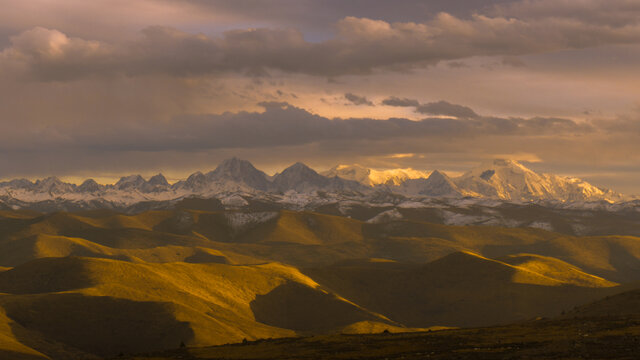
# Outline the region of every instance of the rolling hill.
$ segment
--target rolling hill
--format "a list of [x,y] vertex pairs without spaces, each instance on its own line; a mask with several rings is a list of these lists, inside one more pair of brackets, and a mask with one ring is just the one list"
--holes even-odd
[[[248,339],[289,336],[338,328],[362,321],[376,321],[392,324],[388,320],[337,296],[321,290],[315,282],[292,267],[274,263],[256,265],[192,264],[177,262],[160,264],[140,263],[107,259],[65,257],[38,259],[0,273],[0,306],[5,312],[8,319],[56,344],[64,344],[84,354],[108,356],[122,352],[136,352],[178,347],[182,343],[196,346],[237,342]],[[54,348],[37,346],[40,351],[52,357],[64,358],[66,354]],[[33,339],[9,332],[5,336],[12,336],[27,347]],[[318,312],[308,312],[311,307]]]
[[507,228],[488,226],[455,226],[436,224],[406,217],[371,222],[315,212],[266,209],[260,211],[210,210],[198,203],[198,211],[185,206],[170,210],[155,210],[132,215],[105,210],[45,214],[25,211],[0,212],[0,350],[17,358],[85,358],[177,348],[182,343],[192,347],[271,338],[338,333],[397,332],[502,324],[544,316],[555,316],[581,305],[631,289],[640,281],[640,239],[630,236],[577,237],[534,228]]

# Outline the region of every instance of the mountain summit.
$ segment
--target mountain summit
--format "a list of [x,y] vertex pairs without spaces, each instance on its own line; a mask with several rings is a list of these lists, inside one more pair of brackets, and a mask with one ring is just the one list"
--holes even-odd
[[249,186],[250,188],[265,191],[269,186],[268,176],[263,172],[255,168],[249,161],[243,160],[234,157],[224,161],[213,171],[206,174],[206,176],[209,180],[219,182],[230,181]]
[[320,189],[329,185],[329,178],[321,175],[301,162],[297,162],[276,175],[273,182],[275,188],[280,191],[294,190],[301,192]]
[[399,186],[400,192],[409,195],[419,195],[439,197],[458,197],[468,195],[467,192],[461,189],[455,184],[451,178],[442,172],[435,170],[427,178],[411,179],[407,180]]
[[356,181],[366,186],[385,185],[400,185],[410,179],[426,178],[428,173],[410,168],[380,170],[370,169],[357,164],[353,165],[338,165],[320,174],[329,177],[339,177],[343,179]]
[[580,179],[549,174],[541,174],[534,172],[515,160],[496,159],[484,163],[459,177],[454,180],[457,186],[483,197],[497,198],[507,200],[527,201],[534,200],[583,201],[607,200],[612,201],[619,200],[621,195],[608,190],[598,188]]
[[345,191],[349,192],[354,191],[365,191],[369,188],[355,181],[342,179],[336,176],[332,177],[328,177],[321,175],[301,162],[297,162],[280,173],[275,176],[273,183],[275,189],[282,191],[294,190],[298,192],[307,192],[320,190],[333,192]]

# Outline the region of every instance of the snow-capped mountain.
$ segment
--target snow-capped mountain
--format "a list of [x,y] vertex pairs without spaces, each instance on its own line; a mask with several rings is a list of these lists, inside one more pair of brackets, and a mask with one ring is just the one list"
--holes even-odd
[[563,177],[551,174],[539,174],[527,168],[518,162],[513,160],[496,159],[485,163],[453,180],[458,187],[478,196],[508,200],[528,201],[533,200],[580,201],[595,201],[599,200],[618,201],[622,199],[622,195],[609,190],[599,188],[577,178]]
[[33,187],[34,191],[42,193],[58,194],[62,194],[75,191],[76,186],[73,184],[65,183],[55,177],[49,177],[44,179],[36,181]]
[[147,181],[140,175],[131,175],[129,176],[123,177],[115,184],[115,188],[120,190],[140,189]]
[[452,178],[437,170],[420,178],[411,178],[418,174],[398,171],[387,171],[383,176],[360,166],[338,166],[322,175],[302,163],[297,163],[271,177],[256,168],[248,161],[233,158],[223,162],[214,170],[205,174],[197,172],[171,185],[161,173],[146,180],[140,175],[125,176],[113,185],[102,185],[90,179],[78,185],[63,182],[57,178],[51,177],[33,182],[25,179],[17,179],[0,183],[0,207],[47,209],[118,208],[128,208],[137,204],[148,203],[159,206],[193,196],[204,198],[219,198],[223,203],[244,204],[243,198],[257,198],[303,206],[307,204],[322,204],[332,201],[365,201],[372,204],[429,198],[460,199],[471,198],[488,200],[553,202],[564,203],[604,202],[611,203],[626,200],[622,195],[609,190],[599,188],[579,179],[535,172],[513,160],[492,160],[456,178]]
[[450,177],[443,173],[435,169],[429,176],[428,178],[410,179],[407,180],[399,186],[400,192],[409,195],[422,195],[438,197],[455,197],[468,196],[474,194],[458,187]]
[[367,191],[366,187],[355,181],[339,178],[341,177],[327,177],[319,174],[314,170],[299,162],[292,165],[274,176],[272,189],[283,192],[293,190],[299,192],[308,192],[320,190],[331,191]]
[[244,185],[253,189],[265,191],[270,187],[270,182],[267,175],[263,172],[257,169],[248,161],[239,159],[235,157],[224,161],[213,171],[206,174],[207,179],[213,182],[234,182],[240,185]]
[[196,193],[204,191],[208,187],[209,183],[208,178],[201,172],[199,171],[192,174],[185,180],[181,180],[175,183],[172,187],[175,190],[183,190],[183,191]]
[[105,186],[97,183],[95,180],[91,179],[86,179],[82,184],[78,186],[76,190],[79,192],[84,193],[94,193],[105,190]]
[[[113,186],[115,189],[120,190],[138,191],[142,193],[154,193],[165,192],[169,190],[171,186],[162,174],[153,175],[147,182],[141,175],[134,175],[123,177]],[[95,190],[95,185],[92,186]]]
[[356,164],[354,165],[338,165],[320,174],[327,177],[339,177],[343,179],[352,180],[368,186],[383,185],[400,185],[410,179],[418,179],[428,177],[428,172],[421,171],[410,168],[380,170],[370,169]]

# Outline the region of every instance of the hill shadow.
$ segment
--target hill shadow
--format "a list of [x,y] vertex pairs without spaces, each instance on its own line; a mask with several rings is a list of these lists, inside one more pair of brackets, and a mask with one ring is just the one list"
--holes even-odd
[[[178,321],[174,315],[174,304],[158,302],[140,302],[104,296],[89,296],[73,293],[34,295],[20,297],[3,305],[7,314],[15,323],[12,327],[21,327],[38,333],[47,338],[97,356],[114,356],[120,353],[146,352],[178,348],[182,342],[187,343],[194,338],[194,332],[187,322]],[[28,347],[35,340],[23,332],[16,328],[17,339]]]
[[66,291],[81,289],[93,286],[94,283],[89,276],[86,267],[86,261],[80,258],[72,257],[66,257],[64,258],[46,258],[36,259],[14,268],[0,273],[0,292],[15,294],[35,294]]
[[338,298],[334,295],[323,292],[305,285],[293,282],[287,282],[275,288],[270,292],[264,295],[257,295],[255,299],[249,304],[254,314],[256,321],[272,326],[304,332],[337,329],[361,321],[369,320],[384,321],[379,317]]
[[224,256],[210,254],[204,251],[198,249],[194,254],[189,256],[184,259],[184,262],[189,263],[199,264],[204,263],[229,264],[229,260]]

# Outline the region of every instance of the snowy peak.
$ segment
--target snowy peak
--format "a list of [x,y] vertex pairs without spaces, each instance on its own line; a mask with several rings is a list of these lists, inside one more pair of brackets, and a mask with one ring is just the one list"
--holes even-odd
[[161,187],[169,186],[169,184],[165,177],[160,173],[150,178],[147,183],[154,186],[163,186]]
[[459,177],[455,182],[459,187],[486,197],[514,200],[548,199],[553,196],[552,185],[545,176],[536,173],[518,162],[514,160],[500,159],[496,159],[484,163]]
[[158,174],[153,176],[147,181],[141,185],[138,189],[139,190],[144,193],[154,193],[166,191],[170,188],[170,185],[166,179],[163,174]]
[[0,183],[0,187],[3,187],[17,189],[32,189],[34,185],[34,183],[27,179],[16,179],[12,180]]
[[467,193],[459,188],[451,179],[449,176],[435,169],[429,176],[428,178],[414,179],[410,179],[404,182],[401,187],[404,193],[411,195],[422,195],[440,197],[457,197],[463,195],[467,195]]
[[213,171],[206,175],[209,180],[221,182],[222,181],[232,181],[237,183],[246,185],[257,190],[266,190],[269,185],[268,177],[265,173],[257,169],[248,161],[239,159],[235,157],[224,161]]
[[328,177],[333,177],[337,176],[343,179],[356,181],[364,185],[370,186],[381,185],[399,185],[410,179],[426,178],[428,173],[410,168],[378,170],[370,169],[356,164],[354,165],[339,165],[334,167],[329,170],[322,173],[321,174]]
[[178,189],[182,188],[193,191],[197,191],[202,190],[209,185],[209,181],[203,173],[198,171],[190,175],[187,179],[183,181],[179,181],[178,183],[174,184],[174,188]]
[[331,178],[332,177],[338,177],[343,179],[356,181],[365,185],[371,186],[376,184],[371,180],[370,173],[371,175],[371,169],[366,168],[362,166],[356,164],[354,165],[338,165],[328,170],[321,173],[321,175]]
[[138,189],[147,182],[144,179],[141,175],[132,175],[123,177],[115,184],[115,188],[121,190],[127,190]]
[[297,162],[276,175],[273,181],[273,184],[276,189],[280,191],[294,190],[298,192],[316,190],[326,187],[329,183],[329,179],[321,175],[301,162]]
[[328,177],[321,175],[314,170],[302,163],[298,162],[279,173],[275,176],[273,182],[273,186],[276,190],[281,191],[295,190],[297,192],[307,192],[320,190],[329,191],[366,191],[367,187],[355,181],[343,179],[336,176],[332,177]]
[[63,193],[71,192],[75,190],[75,185],[63,182],[56,177],[49,177],[41,180],[37,180],[34,184],[34,191],[42,193],[62,194]]
[[77,191],[83,193],[94,193],[103,190],[104,186],[98,184],[95,180],[91,179],[86,179],[82,184],[77,187]]
[[536,173],[515,160],[496,159],[485,163],[455,179],[456,186],[484,197],[521,201],[542,200],[573,201],[590,201],[603,200],[612,201],[616,198],[621,198],[620,194],[598,188],[580,179],[557,176],[558,175]]
[[430,188],[432,194],[436,195],[440,195],[456,193],[461,193],[459,189],[451,179],[450,177],[443,173],[435,169],[429,176],[426,181]]
[[438,170],[434,170],[429,176],[427,179],[434,182],[451,182],[450,178],[445,174],[441,172]]

